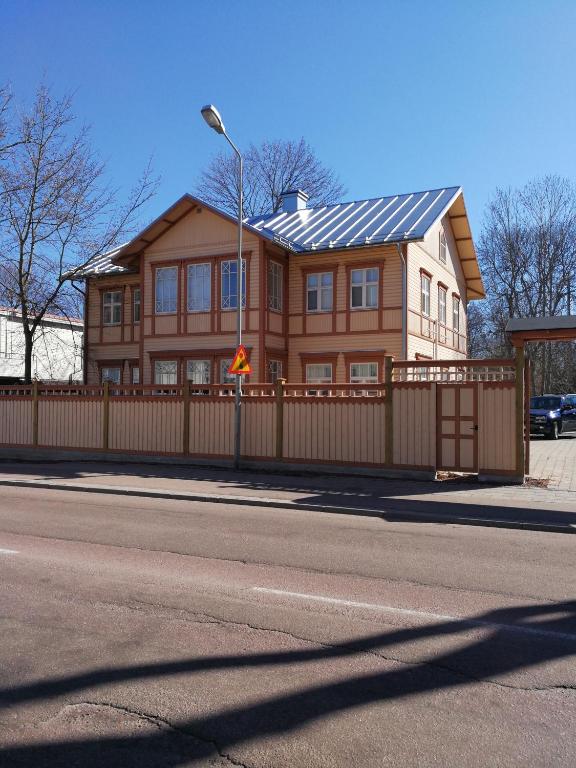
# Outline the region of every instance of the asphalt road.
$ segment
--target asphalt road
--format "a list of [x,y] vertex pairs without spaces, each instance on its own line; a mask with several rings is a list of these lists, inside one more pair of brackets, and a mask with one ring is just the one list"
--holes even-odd
[[0,506],[0,766],[171,768],[178,766],[325,767],[378,766],[573,766],[576,762],[576,538],[559,534],[408,523],[318,513],[3,487]]

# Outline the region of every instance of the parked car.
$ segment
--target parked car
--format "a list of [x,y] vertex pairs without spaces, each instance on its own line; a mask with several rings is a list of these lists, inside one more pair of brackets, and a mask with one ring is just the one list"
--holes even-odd
[[559,435],[571,432],[576,432],[576,395],[568,395],[564,396],[548,394],[531,398],[530,403],[530,434],[543,434],[549,439],[557,439]]

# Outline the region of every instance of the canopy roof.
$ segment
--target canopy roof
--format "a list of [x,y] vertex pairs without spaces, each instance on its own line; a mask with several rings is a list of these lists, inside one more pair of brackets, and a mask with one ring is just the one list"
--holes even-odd
[[522,346],[527,341],[559,341],[576,340],[576,315],[557,316],[522,318],[513,318],[508,321],[505,330],[510,334],[512,342],[515,346]]

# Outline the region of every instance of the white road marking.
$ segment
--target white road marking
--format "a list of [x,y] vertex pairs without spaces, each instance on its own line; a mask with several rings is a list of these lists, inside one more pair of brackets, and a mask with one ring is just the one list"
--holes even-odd
[[8,549],[0,548],[0,554],[19,554],[19,551]]
[[[252,587],[253,591],[262,593],[294,598],[348,607],[366,609],[420,617],[430,619],[462,623],[491,629],[502,630],[572,641],[576,640],[576,635],[551,631],[532,627],[493,623],[476,619],[446,615],[423,611],[348,600],[316,595],[286,591],[262,587]],[[551,606],[551,613],[554,613],[553,606]]]

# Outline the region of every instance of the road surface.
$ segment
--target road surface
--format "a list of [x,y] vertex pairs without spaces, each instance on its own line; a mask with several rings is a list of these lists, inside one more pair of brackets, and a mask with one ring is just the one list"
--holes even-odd
[[573,766],[576,762],[576,537],[568,535],[421,523],[392,523],[374,518],[33,489],[3,488],[0,500],[0,766],[171,768],[178,766],[322,767],[379,766]]

